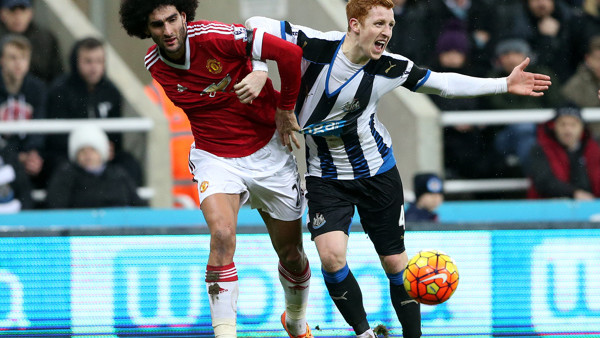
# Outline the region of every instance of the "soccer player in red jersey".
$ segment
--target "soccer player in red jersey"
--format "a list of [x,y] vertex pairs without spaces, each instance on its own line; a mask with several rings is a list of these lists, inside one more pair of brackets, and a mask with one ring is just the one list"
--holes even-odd
[[[276,133],[276,114],[278,125],[297,124],[293,111],[300,86],[300,67],[302,51],[300,47],[258,30],[248,30],[242,25],[193,20],[199,0],[123,0],[120,9],[121,23],[129,35],[144,39],[150,37],[155,43],[148,51],[144,63],[154,79],[160,83],[169,98],[185,112],[190,122],[195,141],[191,149],[189,159],[190,170],[198,184],[201,207],[211,235],[210,250],[206,272],[206,283],[209,296],[212,322],[216,338],[236,337],[236,320],[238,289],[238,276],[233,260],[235,250],[237,214],[241,206],[247,201],[258,210],[266,225],[279,260],[279,276],[285,293],[286,307],[281,319],[289,337],[313,337],[306,322],[306,312],[310,275],[309,264],[302,245],[301,219],[305,204],[295,159],[284,145],[283,136]],[[282,84],[280,93],[273,89],[272,82],[261,75],[253,76],[252,60],[270,59],[277,62]]]

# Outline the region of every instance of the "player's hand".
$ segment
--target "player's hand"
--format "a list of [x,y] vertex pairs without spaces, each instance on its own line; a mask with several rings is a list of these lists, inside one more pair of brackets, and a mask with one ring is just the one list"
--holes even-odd
[[245,104],[250,103],[259,95],[262,89],[265,84],[268,77],[268,73],[264,71],[252,71],[240,82],[234,85],[234,90],[240,102]]
[[525,69],[531,60],[528,56],[521,64],[515,67],[507,79],[508,93],[525,96],[533,96],[538,97],[544,95],[543,91],[548,90],[549,86],[552,84],[548,75],[526,72]]
[[276,127],[283,145],[288,148],[288,150],[292,151],[292,141],[298,150],[300,148],[300,144],[296,137],[294,132],[301,130],[293,110],[282,110],[278,107],[275,116]]

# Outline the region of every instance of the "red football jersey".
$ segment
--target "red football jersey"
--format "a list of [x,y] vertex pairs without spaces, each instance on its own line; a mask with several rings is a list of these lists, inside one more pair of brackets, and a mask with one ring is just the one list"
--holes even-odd
[[183,109],[189,119],[196,147],[222,157],[243,157],[253,153],[268,143],[275,131],[274,115],[279,98],[279,92],[275,91],[269,79],[259,96],[250,104],[241,104],[232,87],[252,71],[251,59],[249,55],[252,48],[248,41],[248,33],[243,25],[204,21],[188,22],[187,29],[185,64],[175,64],[161,56],[159,48],[155,45],[150,47],[145,58],[145,64],[154,79],[158,81],[174,104]]

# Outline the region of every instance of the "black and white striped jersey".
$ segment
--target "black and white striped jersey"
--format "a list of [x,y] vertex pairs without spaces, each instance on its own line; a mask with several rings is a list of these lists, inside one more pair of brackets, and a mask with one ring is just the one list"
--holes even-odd
[[372,60],[365,65],[352,64],[344,55],[340,49],[346,34],[342,32],[321,32],[302,26],[298,26],[282,21],[278,30],[266,27],[267,32],[284,38],[303,48],[302,83],[296,107],[299,123],[305,136],[307,167],[307,175],[345,180],[370,177],[388,170],[395,165],[391,138],[388,132],[377,116],[377,105],[381,96],[399,86],[414,90],[426,79],[429,71],[414,66],[413,62],[399,55],[386,52],[379,60]]
[[334,31],[322,32],[306,27],[262,17],[254,17],[247,20],[246,25],[255,28],[259,27],[270,33],[292,42],[303,48],[302,83],[296,106],[296,113],[306,141],[307,175],[344,180],[370,177],[388,170],[395,165],[390,135],[377,116],[377,105],[380,98],[389,91],[401,86],[413,91],[450,97],[466,97],[507,92],[507,78],[488,79],[471,77],[455,73],[439,73],[418,67],[410,60],[400,55],[386,52],[377,60],[371,60],[364,65],[352,64],[340,50],[347,33]]

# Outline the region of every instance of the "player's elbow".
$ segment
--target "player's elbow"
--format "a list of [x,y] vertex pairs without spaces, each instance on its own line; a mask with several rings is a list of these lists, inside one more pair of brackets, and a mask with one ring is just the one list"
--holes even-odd
[[257,28],[258,24],[262,19],[263,21],[263,17],[259,16],[255,16],[251,17],[245,21],[245,26],[250,29],[252,29]]

